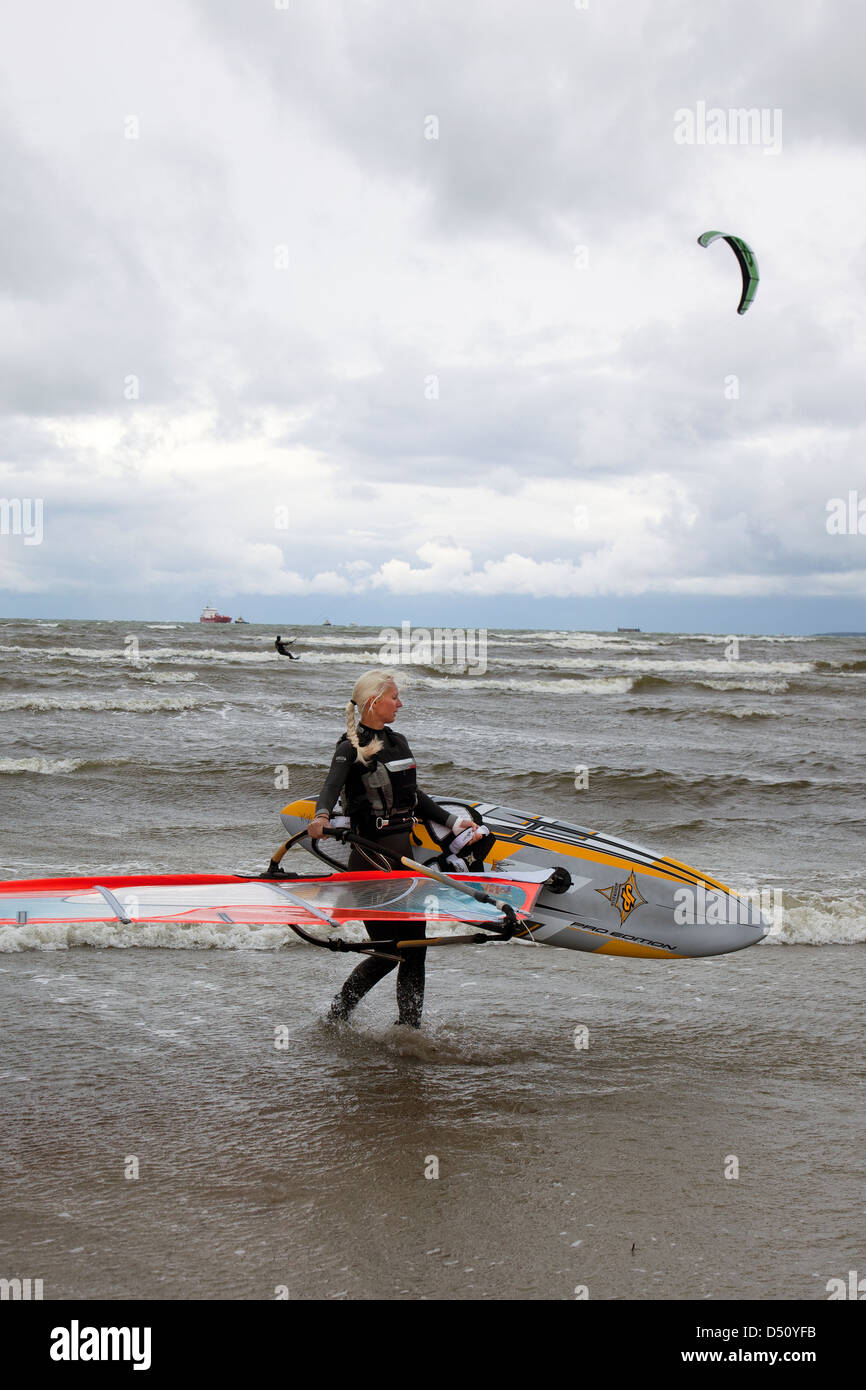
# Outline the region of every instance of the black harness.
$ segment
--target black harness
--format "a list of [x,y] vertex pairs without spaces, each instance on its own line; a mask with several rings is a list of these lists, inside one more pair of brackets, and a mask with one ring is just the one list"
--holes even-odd
[[353,826],[363,835],[393,834],[410,830],[414,822],[417,797],[417,768],[416,761],[404,737],[389,731],[386,748],[365,763],[358,761],[353,764],[343,792],[343,804]]

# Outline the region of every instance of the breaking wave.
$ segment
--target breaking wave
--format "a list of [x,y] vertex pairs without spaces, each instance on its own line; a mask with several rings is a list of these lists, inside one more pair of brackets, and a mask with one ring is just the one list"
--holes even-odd
[[0,710],[7,711],[17,710],[38,712],[63,711],[113,711],[135,713],[176,712],[198,707],[203,703],[191,697],[135,698],[108,697],[104,699],[89,699],[53,697],[23,696],[0,698]]
[[72,759],[53,759],[41,757],[13,758],[0,758],[0,774],[14,775],[29,774],[51,775],[66,774],[75,771],[84,765],[84,760]]
[[761,945],[770,946],[801,945],[816,946],[860,944],[866,942],[866,893],[861,892],[848,896],[835,897],[806,894],[782,894],[782,908],[777,921]]

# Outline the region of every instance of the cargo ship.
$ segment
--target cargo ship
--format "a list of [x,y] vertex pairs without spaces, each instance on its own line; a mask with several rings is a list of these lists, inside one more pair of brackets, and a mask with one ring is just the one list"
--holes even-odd
[[216,609],[206,605],[201,614],[199,622],[204,623],[226,624],[231,622],[231,618],[225,615],[221,615]]

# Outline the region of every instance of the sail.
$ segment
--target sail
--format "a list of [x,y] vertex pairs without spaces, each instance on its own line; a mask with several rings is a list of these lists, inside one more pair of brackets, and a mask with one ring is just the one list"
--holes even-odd
[[[17,880],[0,882],[0,926],[93,922],[291,924],[307,927],[324,926],[323,917],[336,924],[351,920],[465,922],[496,927],[502,924],[502,914],[494,907],[474,900],[459,891],[410,872],[384,873],[364,872],[305,879],[249,879],[236,876],[184,875]],[[455,879],[509,904],[519,916],[531,910],[546,875],[535,872],[516,881],[514,875],[454,875]]]

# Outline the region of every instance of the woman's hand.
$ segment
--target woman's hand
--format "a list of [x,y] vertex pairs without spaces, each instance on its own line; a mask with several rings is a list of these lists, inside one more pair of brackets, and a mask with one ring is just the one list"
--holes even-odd
[[308,834],[310,839],[315,840],[320,839],[329,823],[329,817],[323,814],[319,814],[309,823]]
[[451,826],[452,834],[456,836],[465,831],[472,830],[475,832],[467,843],[473,843],[484,836],[484,831],[475,822],[470,816],[462,816]]

